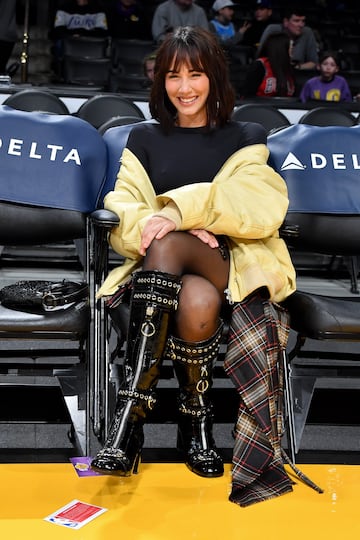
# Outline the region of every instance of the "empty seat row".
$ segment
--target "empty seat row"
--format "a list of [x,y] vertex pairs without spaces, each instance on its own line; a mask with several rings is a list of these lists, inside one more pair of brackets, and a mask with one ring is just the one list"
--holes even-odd
[[132,39],[108,38],[78,36],[65,38],[63,42],[63,52],[59,66],[60,78],[65,84],[99,87],[107,90],[116,91],[132,85],[130,89],[144,90],[146,79],[143,66],[145,57],[155,50],[155,45],[152,41]]

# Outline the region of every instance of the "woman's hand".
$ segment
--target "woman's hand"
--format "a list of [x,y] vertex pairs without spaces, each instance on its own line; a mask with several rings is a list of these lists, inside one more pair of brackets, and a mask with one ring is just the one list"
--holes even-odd
[[195,236],[201,240],[203,242],[209,245],[209,247],[214,248],[218,248],[219,244],[217,239],[215,235],[205,230],[201,229],[194,229],[187,231],[191,234]]
[[[142,232],[141,241],[139,252],[142,256],[146,256],[146,251],[154,239],[160,239],[170,232],[176,230],[176,223],[169,219],[161,216],[153,216],[147,222]],[[218,248],[219,244],[215,235],[203,229],[192,229],[187,232],[200,239],[203,243],[207,244],[212,248]]]
[[161,216],[154,216],[149,219],[144,228],[142,234],[141,239],[141,243],[139,251],[142,256],[145,256],[147,248],[151,245],[151,242],[155,239],[160,239],[170,232],[176,230],[176,224],[171,220]]

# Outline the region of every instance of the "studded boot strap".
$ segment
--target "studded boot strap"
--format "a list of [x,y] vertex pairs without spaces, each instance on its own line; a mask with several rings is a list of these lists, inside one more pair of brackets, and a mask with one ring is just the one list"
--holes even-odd
[[195,417],[200,417],[208,415],[211,411],[211,407],[208,396],[208,393],[212,385],[212,374],[214,365],[216,361],[222,336],[223,324],[221,324],[214,335],[207,339],[199,342],[186,342],[178,338],[170,337],[167,344],[166,356],[174,361],[174,366],[175,372],[179,380],[180,391],[179,410],[182,414],[186,414]]

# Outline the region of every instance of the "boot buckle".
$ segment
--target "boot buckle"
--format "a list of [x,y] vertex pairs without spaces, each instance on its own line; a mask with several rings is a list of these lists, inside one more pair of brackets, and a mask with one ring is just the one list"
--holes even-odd
[[209,383],[206,379],[202,379],[198,381],[196,385],[196,390],[201,394],[205,393],[208,389],[209,387]]
[[145,337],[152,337],[155,333],[156,332],[154,324],[148,321],[146,321],[142,324],[141,329],[141,334]]

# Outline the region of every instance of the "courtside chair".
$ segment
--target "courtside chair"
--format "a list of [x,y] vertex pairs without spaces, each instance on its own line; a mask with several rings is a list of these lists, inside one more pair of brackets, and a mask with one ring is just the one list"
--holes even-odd
[[[340,126],[349,127],[354,126],[357,122],[356,117],[350,112],[344,109],[332,107],[321,106],[308,110],[298,121],[299,124],[304,124],[324,127],[329,126]],[[347,258],[347,263],[351,277],[351,288],[352,292],[358,292],[357,276],[358,272],[358,266],[357,257]]]
[[102,135],[109,129],[113,127],[124,125],[126,125],[136,123],[143,121],[139,116],[118,115],[113,117],[106,121],[100,126],[98,128],[99,133]]
[[247,104],[240,105],[235,108],[232,114],[232,120],[244,122],[255,122],[261,124],[266,130],[268,134],[274,129],[275,129],[290,125],[290,121],[288,119],[281,111],[270,105],[265,105],[258,103],[245,103]]
[[339,126],[350,127],[356,124],[356,117],[352,115],[349,111],[342,109],[338,107],[332,107],[320,106],[309,110],[301,116],[297,123],[302,124],[306,124],[316,126]]
[[58,114],[70,114],[66,104],[56,95],[48,91],[38,88],[31,88],[18,91],[8,97],[4,100],[3,104],[18,110],[33,112],[34,111]]
[[89,98],[81,105],[76,114],[76,116],[88,122],[96,128],[98,128],[107,121],[115,116],[135,116],[143,120],[146,118],[139,107],[129,99],[128,99],[118,94],[108,93],[106,94],[99,94]]
[[[360,186],[359,179],[360,157],[360,127],[321,127],[299,124],[284,129],[268,137],[270,163],[284,178],[288,187],[290,204],[282,234],[291,248],[300,249],[315,255],[319,253],[357,257],[360,253]],[[331,277],[327,282],[324,277],[320,284],[326,292],[322,295],[314,285],[305,287],[299,279],[299,288],[285,303],[290,312],[292,331],[294,335],[294,345],[288,352],[288,390],[292,399],[289,405],[290,422],[293,427],[292,454],[296,455],[301,447],[301,439],[314,393],[318,387],[338,388],[342,386],[351,390],[359,384],[360,312],[360,298],[346,289],[335,292]],[[318,341],[325,342],[326,352],[321,352],[317,346]]]
[[[71,303],[67,309],[44,309],[40,311],[13,309],[0,304],[0,370],[1,376],[0,393],[9,380],[14,388],[33,386],[36,391],[39,380],[53,381],[74,380],[79,387],[79,410],[84,411],[84,446],[81,450],[88,455],[92,438],[90,406],[92,402],[94,382],[93,359],[92,307],[94,303],[92,269],[93,250],[91,244],[89,216],[98,206],[106,171],[106,149],[102,138],[95,128],[82,120],[71,116],[19,111],[6,106],[0,106],[0,236],[1,247],[16,246],[20,249],[42,245],[44,250],[61,242],[78,242],[82,247],[81,263],[78,270],[69,272],[61,259],[56,257],[39,268],[32,269],[23,265],[4,266],[0,256],[1,287],[25,280],[41,279],[58,282],[67,279],[85,284],[85,295]],[[33,404],[24,402],[22,408],[29,408]],[[43,403],[42,409],[46,414],[47,404]],[[13,376],[22,373],[20,378]]]

